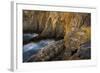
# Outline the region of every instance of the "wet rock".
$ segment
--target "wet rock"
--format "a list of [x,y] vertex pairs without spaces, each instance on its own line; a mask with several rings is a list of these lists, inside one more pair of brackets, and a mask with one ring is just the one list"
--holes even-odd
[[36,55],[31,57],[28,61],[28,62],[37,61],[47,61],[51,60],[64,49],[63,46],[64,48],[63,41],[64,40],[60,40],[60,41],[55,42],[51,44],[50,44],[47,46],[41,49]]

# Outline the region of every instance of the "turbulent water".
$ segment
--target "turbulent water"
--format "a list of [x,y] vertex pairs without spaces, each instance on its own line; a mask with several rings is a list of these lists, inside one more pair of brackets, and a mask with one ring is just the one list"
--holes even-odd
[[[41,40],[37,42],[31,42],[27,44],[23,45],[23,60],[24,62],[30,57],[35,54],[43,47],[53,42],[55,42],[55,40],[51,39],[43,39],[45,40]],[[26,40],[30,40],[30,39],[35,37],[39,35],[37,34],[24,34],[23,36],[23,40],[26,41]]]

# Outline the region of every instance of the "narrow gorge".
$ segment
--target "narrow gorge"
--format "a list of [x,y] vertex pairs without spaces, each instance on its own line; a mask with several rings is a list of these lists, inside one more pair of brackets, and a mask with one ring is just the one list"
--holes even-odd
[[68,60],[78,60],[91,59],[91,14],[89,13],[70,12],[64,12],[56,11],[58,12],[52,11],[41,11],[27,10],[23,10],[23,62],[34,62],[47,61],[51,61]]

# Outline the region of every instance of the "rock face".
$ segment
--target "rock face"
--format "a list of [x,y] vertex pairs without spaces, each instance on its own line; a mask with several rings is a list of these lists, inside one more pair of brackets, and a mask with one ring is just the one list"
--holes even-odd
[[86,23],[87,21],[90,22],[90,19],[86,17],[90,16],[88,15],[90,14],[86,14],[76,13],[73,17],[72,15],[69,25],[67,23],[66,27],[68,27],[64,30],[67,30],[64,32],[66,32],[64,37],[65,41],[65,45],[67,49],[68,48],[71,47],[69,48],[74,50],[75,49],[79,49],[81,44],[86,42],[89,41],[91,36],[89,35],[91,35],[91,31],[90,26],[87,26],[91,24],[90,23]]
[[[23,13],[23,29],[24,33],[26,31],[36,32],[34,33],[39,32],[42,38],[43,37],[56,37],[60,38],[61,37],[65,37],[69,35],[71,32],[79,30],[80,31],[79,29],[84,26],[86,27],[91,25],[90,21],[91,15],[88,13],[81,13],[65,12],[54,12],[50,11],[52,12],[44,11],[36,11],[28,10],[24,10]],[[68,32],[69,34],[67,34]],[[49,35],[50,34],[52,35]]]
[[31,41],[33,41],[39,39],[50,38],[57,39],[57,42],[54,43],[45,47],[39,51],[36,55],[34,55],[27,60],[30,61],[41,61],[58,60],[66,60],[83,59],[89,59],[90,57],[90,55],[91,47],[87,48],[88,47],[81,47],[82,45],[83,44],[89,41],[91,41],[91,14],[89,13],[66,12],[61,12],[45,11],[37,11],[27,10],[23,10],[23,32],[26,33],[26,32],[37,33],[39,34],[38,37],[33,38]]

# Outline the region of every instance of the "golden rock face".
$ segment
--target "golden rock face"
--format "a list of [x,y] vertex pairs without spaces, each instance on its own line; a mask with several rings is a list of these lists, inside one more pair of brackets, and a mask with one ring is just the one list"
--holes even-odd
[[[69,47],[68,44],[72,45],[70,47],[70,48],[74,46],[74,48],[77,48],[78,49],[81,44],[87,42],[85,41],[90,41],[91,39],[90,40],[91,35],[91,31],[90,26],[87,25],[92,25],[88,23],[90,23],[90,17],[89,17],[90,15],[89,14],[85,14],[84,12],[84,14],[80,13],[76,13],[76,15],[75,13],[73,17],[71,17],[69,24],[66,24],[65,33],[64,39],[65,41],[65,45],[67,49]],[[88,16],[89,18],[87,18]],[[87,21],[89,22],[86,22]]]

